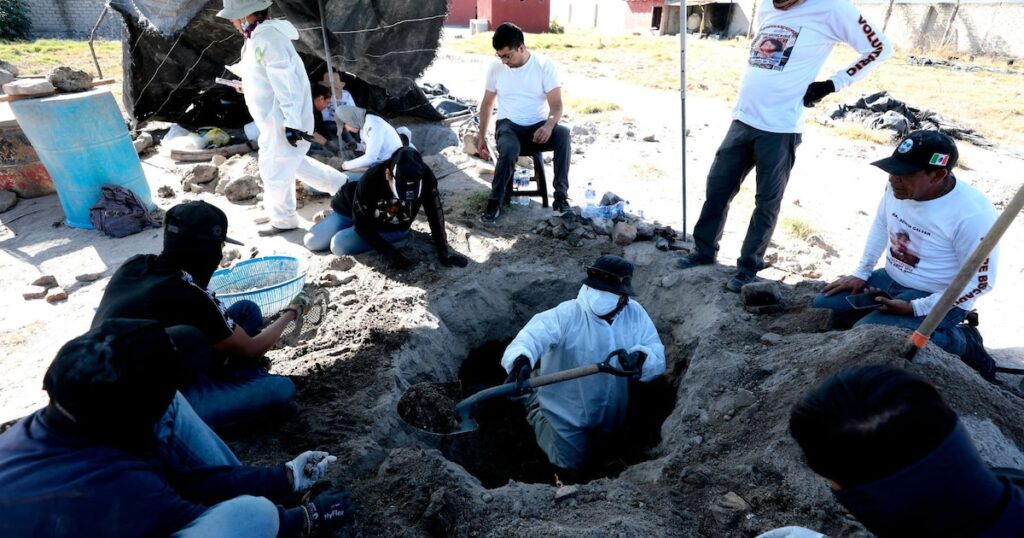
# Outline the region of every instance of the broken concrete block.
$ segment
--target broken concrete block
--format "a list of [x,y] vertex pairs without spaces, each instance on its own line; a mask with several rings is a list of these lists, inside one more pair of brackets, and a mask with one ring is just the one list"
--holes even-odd
[[32,78],[34,79],[20,79],[4,84],[2,88],[5,94],[13,96],[27,96],[46,95],[54,92],[55,88],[50,82],[44,79]]
[[13,191],[8,190],[0,191],[0,213],[5,212],[14,207],[17,203],[17,194]]
[[20,71],[15,65],[3,60],[0,60],[0,69],[7,72],[15,77],[19,77]]
[[40,299],[46,296],[48,291],[48,288],[40,286],[29,286],[22,294],[23,298],[26,300]]
[[169,186],[165,185],[160,187],[159,187],[157,191],[157,195],[162,198],[173,198],[175,195],[174,189]]
[[16,80],[17,77],[4,69],[0,68],[0,86]]
[[193,184],[206,184],[218,178],[219,168],[211,164],[201,163],[203,164],[196,164],[185,173],[184,178],[192,181]]
[[46,301],[50,304],[66,300],[68,297],[68,293],[63,288],[59,287],[49,289],[46,295]]
[[34,280],[31,285],[35,286],[39,286],[43,287],[47,289],[59,286],[57,280],[54,275],[43,275]]
[[152,134],[147,132],[143,132],[138,135],[138,137],[133,141],[133,145],[136,152],[141,154],[143,152],[154,145],[154,140]]
[[556,490],[554,500],[559,501],[573,497],[574,497],[578,494],[580,489],[578,485],[563,485]]
[[83,282],[93,282],[103,277],[106,270],[97,272],[87,273],[80,274],[75,276],[76,281]]
[[745,306],[754,306],[777,305],[782,303],[782,296],[775,282],[768,281],[750,283],[743,286],[740,291],[741,301]]
[[78,70],[65,66],[58,66],[50,71],[46,78],[55,88],[65,92],[80,92],[89,90],[92,86],[92,75],[84,71]]
[[612,242],[621,246],[628,246],[636,239],[637,233],[637,229],[635,225],[624,222],[615,223],[612,234]]
[[769,332],[762,335],[760,341],[766,344],[771,345],[776,345],[782,343],[783,339],[781,335],[774,333]]
[[236,202],[254,199],[261,190],[258,178],[251,175],[245,175],[243,176],[229,180],[224,189],[224,195],[229,201]]

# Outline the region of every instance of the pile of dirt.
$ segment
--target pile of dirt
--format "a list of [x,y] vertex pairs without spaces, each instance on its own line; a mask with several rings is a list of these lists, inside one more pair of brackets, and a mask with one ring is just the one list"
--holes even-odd
[[456,399],[461,393],[461,382],[448,382],[446,383],[423,383],[412,386],[402,397],[398,403],[398,413],[405,422],[417,428],[433,433],[451,433],[459,424],[459,417],[455,410]]

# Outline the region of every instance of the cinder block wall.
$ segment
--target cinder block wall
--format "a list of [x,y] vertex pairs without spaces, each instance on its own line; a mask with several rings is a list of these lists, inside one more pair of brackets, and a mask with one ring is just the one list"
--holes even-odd
[[[962,3],[954,20],[947,46],[948,50],[969,54],[987,54],[1017,57],[1024,57],[1024,8],[1024,3]],[[897,48],[929,50],[939,46],[954,7],[952,3],[932,4],[905,4],[895,3],[886,30],[887,35]],[[854,2],[862,13],[873,21],[881,28],[888,2]]]
[[[64,37],[87,38],[98,18],[104,6],[104,0],[29,0],[33,37]],[[120,39],[122,34],[120,16],[111,11],[107,15],[97,31],[98,36],[111,39]]]

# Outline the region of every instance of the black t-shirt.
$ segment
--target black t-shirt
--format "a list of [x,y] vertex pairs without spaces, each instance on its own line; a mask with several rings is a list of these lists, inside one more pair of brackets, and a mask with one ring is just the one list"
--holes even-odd
[[203,332],[212,346],[230,337],[234,328],[234,322],[226,316],[225,308],[213,295],[193,282],[187,272],[163,262],[156,255],[138,255],[127,260],[113,275],[105,291],[92,323],[93,328],[109,318],[128,318],[154,320],[166,327],[178,325],[190,325]]

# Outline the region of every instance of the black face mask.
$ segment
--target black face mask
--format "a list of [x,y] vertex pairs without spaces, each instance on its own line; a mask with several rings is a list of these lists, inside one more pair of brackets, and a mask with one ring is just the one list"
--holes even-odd
[[169,236],[165,237],[164,250],[160,258],[185,271],[191,275],[193,282],[204,289],[208,286],[211,278],[221,262],[223,255],[222,245],[220,241],[214,242]]

